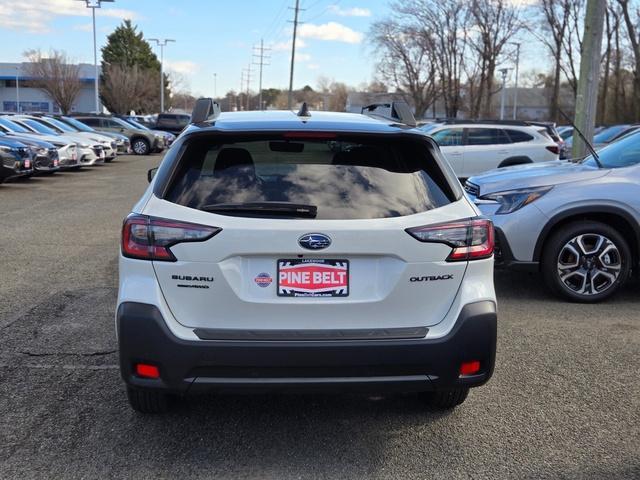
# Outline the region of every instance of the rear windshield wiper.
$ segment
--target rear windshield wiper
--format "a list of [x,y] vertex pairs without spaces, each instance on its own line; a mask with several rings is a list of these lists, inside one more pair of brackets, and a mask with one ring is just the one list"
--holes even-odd
[[317,212],[317,206],[287,202],[249,202],[245,203],[225,203],[205,205],[199,208],[201,210],[216,213],[220,213],[224,214],[228,212],[251,214],[279,216],[306,218],[316,218]]

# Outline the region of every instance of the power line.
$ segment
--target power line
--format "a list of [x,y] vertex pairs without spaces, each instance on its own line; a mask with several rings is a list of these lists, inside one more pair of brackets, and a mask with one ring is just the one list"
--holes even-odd
[[289,0],[284,0],[276,16],[267,29],[263,34],[263,38],[268,38],[277,31],[279,25],[284,18],[284,14],[286,13]]
[[265,56],[265,51],[269,51],[272,49],[264,47],[264,41],[265,40],[261,39],[259,47],[254,47],[254,52],[259,52],[258,54],[254,53],[253,58],[259,58],[259,61],[252,63],[255,65],[259,66],[259,110],[263,110],[263,93],[262,89],[263,71],[263,67],[271,64],[265,62],[265,60],[269,60],[271,58],[269,56]]
[[291,58],[290,73],[290,77],[288,97],[288,109],[291,110],[292,108],[292,101],[293,81],[294,71],[295,57],[296,41],[299,13],[300,11],[299,0],[296,0],[294,10],[294,18],[293,22],[294,26],[293,30],[292,49]]

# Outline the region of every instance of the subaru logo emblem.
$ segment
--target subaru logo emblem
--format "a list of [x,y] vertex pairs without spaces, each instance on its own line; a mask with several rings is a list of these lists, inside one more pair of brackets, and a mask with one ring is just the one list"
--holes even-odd
[[312,250],[317,250],[326,248],[331,245],[331,239],[327,235],[319,233],[310,233],[302,236],[298,239],[298,242],[301,247]]

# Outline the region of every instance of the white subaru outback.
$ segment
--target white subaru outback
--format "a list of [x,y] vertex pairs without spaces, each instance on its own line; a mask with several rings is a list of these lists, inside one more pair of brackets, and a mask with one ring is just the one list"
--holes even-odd
[[490,221],[478,217],[478,209],[470,203],[434,141],[420,131],[398,121],[357,114],[300,111],[219,113],[209,99],[200,99],[190,125],[169,150],[148,189],[123,223],[119,291],[116,320],[122,374],[132,408],[147,413],[166,411],[169,398],[202,391],[227,392],[300,391],[420,391],[434,408],[451,408],[465,401],[469,388],[483,385],[493,373],[496,342],[496,305],[493,281],[493,229]]

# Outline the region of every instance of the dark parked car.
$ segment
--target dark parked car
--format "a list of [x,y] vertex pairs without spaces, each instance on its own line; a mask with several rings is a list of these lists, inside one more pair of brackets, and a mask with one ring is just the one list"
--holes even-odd
[[166,131],[177,135],[181,133],[184,128],[189,124],[191,115],[174,113],[160,113],[158,116],[156,125],[151,128],[158,130]]
[[13,139],[5,137],[0,138],[0,183],[1,183],[11,178],[29,175],[33,173],[32,160],[32,153],[30,148],[25,144]]
[[24,144],[30,148],[32,153],[32,166],[35,174],[44,173],[53,173],[59,170],[59,158],[57,149],[52,143],[25,137],[12,137],[0,132],[0,140],[8,139],[9,140],[14,140]]

